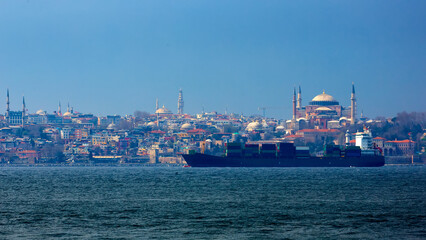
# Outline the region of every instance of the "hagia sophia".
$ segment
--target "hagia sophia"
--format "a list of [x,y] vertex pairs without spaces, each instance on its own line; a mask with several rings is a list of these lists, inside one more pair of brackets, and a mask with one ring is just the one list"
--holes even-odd
[[321,129],[337,128],[340,126],[344,126],[348,124],[355,124],[355,113],[356,107],[355,88],[352,83],[351,102],[351,106],[345,107],[339,104],[339,102],[332,96],[324,92],[316,96],[311,100],[307,106],[302,106],[301,88],[299,86],[299,90],[296,101],[296,89],[294,89],[293,100],[293,115],[292,119],[287,121],[287,128],[290,129],[296,130],[308,128]]

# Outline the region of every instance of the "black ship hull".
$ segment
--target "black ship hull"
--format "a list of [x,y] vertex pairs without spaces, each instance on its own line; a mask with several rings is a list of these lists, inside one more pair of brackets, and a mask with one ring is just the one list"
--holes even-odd
[[258,157],[260,158],[232,157],[221,157],[204,154],[197,153],[193,154],[186,154],[182,155],[187,164],[192,167],[379,167],[384,165],[385,161],[383,156],[375,155],[367,155],[359,157],[305,157],[283,158],[266,158]]

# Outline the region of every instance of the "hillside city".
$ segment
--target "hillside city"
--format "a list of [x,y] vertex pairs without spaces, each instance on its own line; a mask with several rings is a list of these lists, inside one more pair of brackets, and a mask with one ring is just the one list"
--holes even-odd
[[302,91],[294,89],[293,102],[287,105],[293,107],[293,115],[291,119],[285,120],[270,118],[263,115],[244,116],[240,114],[209,112],[203,112],[193,115],[184,113],[183,93],[180,89],[177,99],[177,113],[173,112],[164,106],[160,107],[158,99],[153,113],[135,111],[133,115],[120,116],[116,115],[98,116],[88,113],[77,112],[69,105],[63,110],[60,102],[57,110],[52,113],[40,110],[34,113],[28,113],[24,98],[22,104],[22,110],[10,110],[9,90],[7,90],[6,114],[0,116],[0,165],[53,165],[146,164],[186,164],[180,155],[192,152],[200,152],[223,156],[225,144],[229,142],[239,142],[243,144],[250,142],[291,142],[298,146],[308,146],[310,154],[317,155],[322,154],[325,144],[345,145],[349,133],[349,145],[356,145],[356,134],[365,130],[371,131],[373,143],[386,158],[386,164],[424,164],[426,160],[425,156],[426,138],[426,113],[409,113],[403,112],[392,118],[378,117],[372,120],[356,112],[356,96],[353,84],[348,100],[351,106],[345,107],[330,95],[324,92],[316,96],[306,105],[302,106]]

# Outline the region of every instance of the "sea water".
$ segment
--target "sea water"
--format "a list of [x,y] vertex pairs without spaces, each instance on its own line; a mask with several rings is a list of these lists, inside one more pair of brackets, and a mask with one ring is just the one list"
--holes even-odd
[[426,166],[386,166],[379,168],[190,168],[168,167],[0,167],[0,239],[200,239],[298,239],[303,238],[394,239],[426,239]]

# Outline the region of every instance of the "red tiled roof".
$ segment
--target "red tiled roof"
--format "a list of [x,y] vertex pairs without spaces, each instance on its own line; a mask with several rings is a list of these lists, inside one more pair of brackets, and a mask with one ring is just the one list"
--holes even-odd
[[350,143],[356,143],[356,140],[350,140]]
[[22,151],[17,152],[19,153],[36,153],[36,151],[34,150],[24,150]]
[[165,134],[165,132],[160,130],[154,130],[149,133],[160,134]]
[[334,129],[304,129],[302,130],[297,131],[299,132],[338,132],[338,130]]
[[187,133],[203,133],[207,132],[203,129],[191,129],[193,130],[188,130]]
[[387,140],[385,138],[381,137],[376,137],[372,139],[383,140]]
[[414,143],[414,141],[410,140],[406,139],[408,140],[400,140],[388,141],[386,142],[397,143]]

